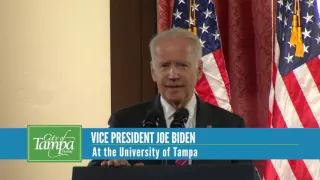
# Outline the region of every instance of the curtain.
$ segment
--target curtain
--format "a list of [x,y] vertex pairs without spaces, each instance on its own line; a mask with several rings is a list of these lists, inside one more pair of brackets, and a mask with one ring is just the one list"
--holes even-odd
[[[229,76],[231,91],[231,104],[234,112],[244,118],[248,127],[266,127],[268,112],[268,104],[271,73],[271,65],[273,56],[272,19],[272,1],[260,0],[216,0],[215,5],[221,36],[222,45],[225,58],[227,71]],[[256,161],[256,165],[259,171],[261,176],[263,175],[264,161]]]

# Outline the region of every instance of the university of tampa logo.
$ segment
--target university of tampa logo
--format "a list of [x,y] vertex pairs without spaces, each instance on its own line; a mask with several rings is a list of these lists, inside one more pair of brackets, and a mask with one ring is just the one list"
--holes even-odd
[[82,158],[82,141],[82,137],[81,133],[82,127],[70,125],[71,126],[58,125],[31,125],[26,129],[28,130],[27,141],[28,145],[27,150],[27,160],[30,162],[81,162]]

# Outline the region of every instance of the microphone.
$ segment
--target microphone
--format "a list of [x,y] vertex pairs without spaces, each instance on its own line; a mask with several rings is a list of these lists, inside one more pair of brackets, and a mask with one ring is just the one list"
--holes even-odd
[[[170,125],[170,128],[185,128],[185,123],[187,122],[189,115],[189,111],[185,108],[181,108],[177,110],[173,115],[174,118]],[[173,160],[169,160],[170,165],[171,164],[175,164],[175,161]]]
[[174,118],[170,126],[172,128],[185,128],[185,123],[187,122],[189,115],[189,111],[185,108],[181,108],[177,110],[174,114]]
[[[152,109],[148,111],[145,118],[142,123],[143,127],[146,128],[157,128],[159,127],[160,117],[161,117],[159,112],[155,109]],[[164,165],[168,165],[167,160],[161,160],[161,164]]]
[[143,127],[146,128],[157,128],[159,125],[160,120],[160,116],[158,112],[154,109],[152,109],[148,111],[145,118],[142,123]]

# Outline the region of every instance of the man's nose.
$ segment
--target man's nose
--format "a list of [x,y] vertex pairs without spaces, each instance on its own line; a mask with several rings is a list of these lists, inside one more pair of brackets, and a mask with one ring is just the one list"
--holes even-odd
[[169,79],[178,79],[179,77],[178,71],[177,70],[175,66],[171,66],[171,67],[169,71]]

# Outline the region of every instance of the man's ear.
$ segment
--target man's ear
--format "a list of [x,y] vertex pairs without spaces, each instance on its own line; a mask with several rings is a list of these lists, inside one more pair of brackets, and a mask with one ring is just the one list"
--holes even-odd
[[151,75],[154,82],[156,82],[156,80],[154,68],[153,62],[151,60],[150,65]]
[[201,77],[203,72],[203,61],[201,60],[198,61],[197,76],[197,80],[200,80]]

